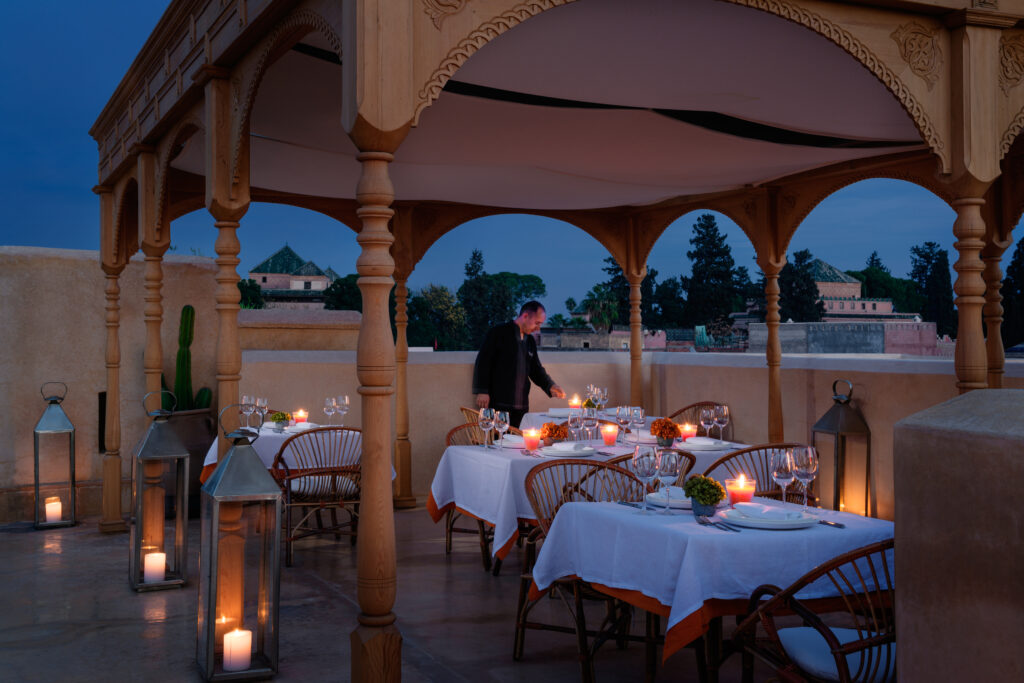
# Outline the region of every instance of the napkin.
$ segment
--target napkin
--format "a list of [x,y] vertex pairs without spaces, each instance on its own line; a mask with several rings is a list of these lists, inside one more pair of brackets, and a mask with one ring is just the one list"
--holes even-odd
[[782,507],[770,506],[757,503],[741,502],[734,504],[734,508],[739,511],[742,515],[753,519],[774,520],[783,520],[798,519],[803,515],[798,511],[788,510]]
[[551,449],[555,451],[560,451],[569,452],[589,449],[592,447],[580,442],[563,441],[552,444]]
[[514,447],[518,448],[524,446],[524,441],[522,436],[518,435],[510,434],[506,434],[501,442],[507,447]]
[[633,440],[637,438],[642,442],[653,442],[657,440],[657,437],[652,434],[649,430],[643,429],[635,431],[630,435],[626,438]]
[[718,440],[706,437],[695,436],[689,438],[685,440],[685,443],[695,444],[696,445],[716,445],[720,443]]
[[545,411],[547,415],[554,417],[569,417],[569,408],[550,408]]

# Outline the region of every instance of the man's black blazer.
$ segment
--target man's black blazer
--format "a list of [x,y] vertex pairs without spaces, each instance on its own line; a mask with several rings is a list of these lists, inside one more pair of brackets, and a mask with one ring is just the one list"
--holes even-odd
[[[489,394],[491,407],[506,409],[513,407],[515,396],[516,365],[519,341],[518,326],[513,321],[493,327],[488,333],[476,359],[473,378],[473,394]],[[527,377],[525,381],[527,396],[530,379],[550,396],[550,389],[555,384],[546,371],[539,360],[535,341],[532,335],[526,335]]]

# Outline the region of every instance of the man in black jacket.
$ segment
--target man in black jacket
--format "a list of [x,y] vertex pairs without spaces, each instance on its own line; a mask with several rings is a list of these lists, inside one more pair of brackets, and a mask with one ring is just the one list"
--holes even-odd
[[538,331],[546,319],[546,311],[538,301],[530,301],[523,305],[517,318],[513,321],[495,326],[488,332],[476,360],[473,378],[473,390],[478,408],[488,407],[509,412],[511,425],[518,428],[524,415],[529,409],[528,398],[531,380],[550,396],[564,399],[565,393],[549,376],[540,362],[533,334]]

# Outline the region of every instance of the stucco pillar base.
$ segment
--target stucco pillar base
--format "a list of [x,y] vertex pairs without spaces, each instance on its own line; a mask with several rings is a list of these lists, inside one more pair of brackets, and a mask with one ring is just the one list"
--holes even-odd
[[350,634],[351,652],[351,680],[358,683],[398,683],[401,679],[401,653],[402,637],[394,624],[381,627],[359,626]]

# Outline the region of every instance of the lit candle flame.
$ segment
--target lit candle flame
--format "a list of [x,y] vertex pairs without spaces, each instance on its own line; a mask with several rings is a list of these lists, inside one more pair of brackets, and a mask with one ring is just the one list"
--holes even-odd
[[741,488],[745,487],[746,485],[746,480],[745,475],[741,473],[738,478],[738,483]]

